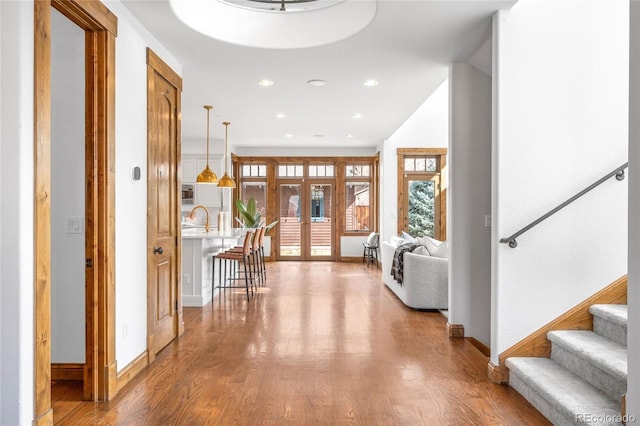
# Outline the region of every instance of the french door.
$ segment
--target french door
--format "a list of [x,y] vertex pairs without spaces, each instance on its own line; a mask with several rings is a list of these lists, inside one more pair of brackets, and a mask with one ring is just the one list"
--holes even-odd
[[279,180],[277,185],[278,189],[278,205],[279,235],[277,247],[277,260],[335,260],[335,205],[334,201],[335,187],[335,179],[312,180],[307,179],[305,180]]

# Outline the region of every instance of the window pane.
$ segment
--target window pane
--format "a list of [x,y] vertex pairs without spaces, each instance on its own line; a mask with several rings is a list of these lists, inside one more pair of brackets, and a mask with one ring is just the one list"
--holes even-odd
[[437,166],[436,159],[434,158],[428,158],[427,161],[427,171],[437,171]]
[[251,165],[251,176],[258,176],[258,165]]
[[408,183],[409,194],[408,201],[409,234],[415,237],[428,236],[435,237],[435,182],[431,180],[410,180]]
[[413,158],[406,158],[405,161],[405,168],[404,166],[405,171],[415,171],[414,160]]
[[242,176],[250,176],[250,166],[246,165],[243,165],[242,168]]
[[325,176],[329,177],[333,177],[334,175],[334,166],[332,165],[327,165],[326,168],[326,172]]
[[304,176],[304,172],[303,167],[302,165],[296,165],[295,168],[295,174],[292,174],[292,176],[296,176],[300,177]]
[[426,159],[424,158],[417,158],[416,161],[416,165],[415,167],[416,171],[426,171]]
[[265,177],[267,176],[266,165],[259,165],[258,170],[258,176],[261,177]]
[[351,182],[346,184],[345,198],[346,200],[345,212],[346,222],[346,232],[370,231],[370,205],[369,201],[370,191],[370,183]]
[[362,168],[362,176],[370,177],[370,166],[368,165],[363,165]]
[[295,176],[295,166],[293,165],[288,165],[286,175],[289,176]]
[[351,177],[349,176],[354,176],[354,166],[350,165],[347,165],[345,170],[346,176]]
[[309,168],[309,176],[315,177],[316,175],[317,177],[317,166],[315,165],[310,165]]
[[[257,212],[260,213],[261,217],[264,217],[266,213],[267,197],[266,186],[267,188],[266,182],[248,182],[243,184],[242,191],[242,199],[246,206],[249,200],[252,196],[256,202]],[[245,225],[252,226],[257,224],[247,224]],[[237,226],[236,222],[233,226]]]

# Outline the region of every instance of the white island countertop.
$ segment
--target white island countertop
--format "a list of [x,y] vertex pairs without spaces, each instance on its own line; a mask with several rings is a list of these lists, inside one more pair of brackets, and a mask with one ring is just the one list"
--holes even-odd
[[206,233],[204,228],[196,227],[182,227],[182,238],[185,239],[238,239],[244,236],[246,232],[246,229],[240,228],[234,228],[220,232],[216,229],[211,230]]

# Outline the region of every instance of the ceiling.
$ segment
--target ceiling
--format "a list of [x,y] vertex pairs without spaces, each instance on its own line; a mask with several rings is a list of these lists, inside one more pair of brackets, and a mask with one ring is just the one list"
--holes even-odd
[[[318,47],[289,49],[272,49],[245,47],[209,38],[189,28],[175,16],[167,0],[122,0],[122,2],[183,66],[182,121],[182,139],[184,143],[204,141],[206,134],[206,112],[202,105],[212,104],[211,139],[224,139],[223,121],[229,121],[229,144],[238,147],[293,147],[297,148],[374,147],[390,136],[447,78],[449,62],[466,61],[490,36],[491,17],[497,10],[511,7],[517,1],[459,0],[436,1],[426,0],[378,0],[377,11],[373,21],[360,32],[344,40]],[[326,86],[314,87],[306,83],[313,79],[326,80]],[[272,87],[262,87],[256,83],[264,78],[276,82]],[[376,79],[380,85],[368,88],[363,83],[366,79]],[[285,114],[287,118],[275,118],[278,113]],[[352,118],[357,112],[362,118]]]

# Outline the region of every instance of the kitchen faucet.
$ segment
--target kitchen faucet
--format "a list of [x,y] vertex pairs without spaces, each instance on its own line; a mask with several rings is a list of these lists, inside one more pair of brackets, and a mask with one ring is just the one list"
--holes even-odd
[[189,219],[194,217],[194,213],[196,209],[201,208],[205,211],[206,215],[205,230],[205,232],[209,232],[210,227],[209,226],[209,212],[207,208],[205,206],[201,205],[196,205],[191,211],[189,215]]

